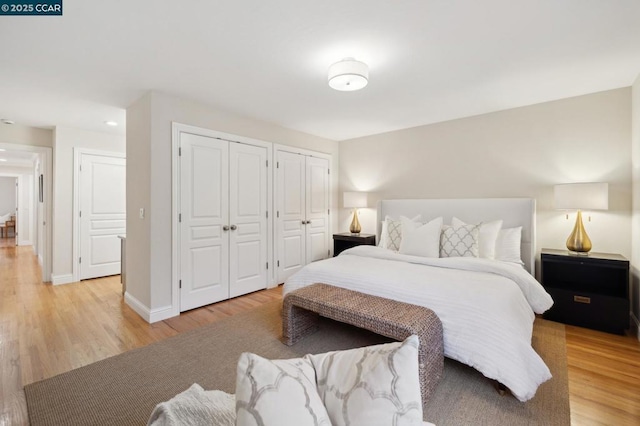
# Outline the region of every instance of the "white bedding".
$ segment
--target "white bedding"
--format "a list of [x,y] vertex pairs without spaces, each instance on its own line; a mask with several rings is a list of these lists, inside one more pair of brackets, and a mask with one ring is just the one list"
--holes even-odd
[[553,301],[540,284],[520,266],[482,258],[426,258],[399,254],[389,250],[371,246],[360,246],[342,252],[340,256],[310,264],[284,282],[284,294],[299,288],[319,282],[427,307],[437,314],[443,325],[445,355],[475,368],[488,377],[505,384],[520,401],[530,400],[534,395],[539,385],[551,378],[550,370],[531,346],[534,313],[542,313],[551,307]]

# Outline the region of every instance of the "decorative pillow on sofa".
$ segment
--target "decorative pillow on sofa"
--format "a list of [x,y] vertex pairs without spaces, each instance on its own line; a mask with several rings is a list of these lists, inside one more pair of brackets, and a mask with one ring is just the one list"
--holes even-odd
[[254,354],[244,353],[240,356],[237,368],[236,385],[236,426],[250,425],[279,426],[331,425],[327,412],[317,391],[315,373],[311,361],[305,358],[271,361]]
[[479,225],[472,225],[450,226],[443,226],[440,238],[440,257],[478,257],[478,247]]
[[[488,222],[481,222],[480,225],[478,240],[478,257],[482,258],[495,259],[496,243],[499,233],[502,227],[503,222],[501,219]],[[468,224],[454,216],[450,224],[455,227]]]
[[436,218],[425,224],[413,221],[402,216],[401,219],[403,234],[399,249],[399,253],[404,254],[425,257],[435,258],[439,257],[440,236],[443,221],[442,217]]
[[409,336],[405,341],[316,355],[305,355],[311,361],[316,371],[318,391],[324,403],[333,426],[408,425],[421,425],[423,413],[419,379],[418,354],[419,337]]
[[387,215],[382,223],[382,228],[379,246],[380,247],[395,251],[399,251],[403,233],[402,232],[402,219],[404,218],[409,221],[418,223],[421,218],[420,213],[411,219],[400,216],[400,219],[397,220]]

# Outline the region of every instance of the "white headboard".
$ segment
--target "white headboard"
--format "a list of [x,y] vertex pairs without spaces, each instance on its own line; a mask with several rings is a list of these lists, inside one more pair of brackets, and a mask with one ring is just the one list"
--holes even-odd
[[535,199],[525,198],[494,198],[492,199],[421,199],[383,200],[378,202],[377,211],[377,241],[380,241],[381,221],[388,215],[397,219],[401,215],[411,218],[421,213],[423,222],[442,216],[445,224],[450,224],[453,215],[468,223],[475,223],[500,219],[503,219],[503,228],[522,226],[521,257],[528,271],[535,277]]

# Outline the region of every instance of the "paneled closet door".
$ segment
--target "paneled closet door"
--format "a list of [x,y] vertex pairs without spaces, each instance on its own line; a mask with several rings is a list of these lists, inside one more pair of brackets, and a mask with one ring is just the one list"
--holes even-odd
[[180,161],[181,207],[180,278],[182,282],[180,293],[180,310],[184,311],[229,298],[229,230],[224,229],[229,223],[228,187],[229,177],[229,143],[213,138],[185,133],[181,133],[180,138],[181,156]]
[[329,255],[329,162],[327,159],[315,157],[306,157],[306,216],[307,220],[306,229],[306,258],[308,263],[327,258]]
[[229,241],[230,298],[266,288],[268,279],[267,272],[268,247],[267,228],[267,188],[268,182],[267,159],[267,148],[237,143],[229,143],[229,212],[230,222]]
[[281,283],[306,264],[306,219],[305,212],[306,206],[305,187],[306,169],[306,157],[302,155],[283,151],[277,151],[276,186],[276,233],[278,265],[278,282]]

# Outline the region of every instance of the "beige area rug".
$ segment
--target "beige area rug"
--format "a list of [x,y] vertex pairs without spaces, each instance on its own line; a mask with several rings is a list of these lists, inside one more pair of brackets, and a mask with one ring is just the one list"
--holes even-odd
[[[305,338],[291,348],[280,343],[281,328],[280,311],[282,302],[274,302],[249,312],[237,315],[142,348],[131,351],[24,387],[31,425],[144,425],[156,404],[169,399],[195,382],[207,389],[219,389],[233,393],[235,388],[235,374],[237,359],[242,352],[249,351],[270,358],[287,358],[384,342],[388,339],[353,327],[323,319],[319,332]],[[535,398],[523,405],[510,395],[500,396],[489,381],[476,371],[458,363],[447,360],[443,379],[426,407],[425,419],[439,426],[450,425],[570,425],[564,325],[537,319],[533,344],[552,371],[554,378],[540,387]]]

